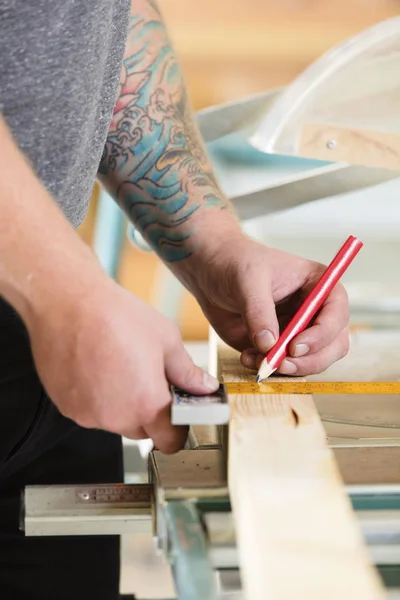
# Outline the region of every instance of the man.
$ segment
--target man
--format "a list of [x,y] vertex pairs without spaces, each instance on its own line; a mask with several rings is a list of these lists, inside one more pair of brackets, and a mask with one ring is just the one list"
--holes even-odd
[[[133,0],[130,14],[129,0],[30,0],[3,0],[0,6],[1,103],[0,144],[1,167],[0,188],[0,332],[0,596],[8,600],[40,599],[115,600],[118,596],[118,538],[26,538],[18,531],[20,490],[26,485],[122,480],[120,434],[136,439],[150,437],[163,452],[174,452],[183,446],[188,431],[170,426],[168,415],[170,382],[198,394],[217,388],[217,381],[192,364],[175,325],[105,276],[91,251],[74,231],[85,215],[96,174],[165,263],[197,298],[206,316],[222,338],[240,351],[243,364],[254,369],[263,353],[273,345],[282,327],[321,274],[323,266],[258,244],[243,235],[230,205],[219,189],[191,114],[181,74],[154,0]],[[311,327],[291,342],[290,355],[280,369],[280,373],[302,375],[322,371],[348,351],[348,309],[345,291],[338,285]]]

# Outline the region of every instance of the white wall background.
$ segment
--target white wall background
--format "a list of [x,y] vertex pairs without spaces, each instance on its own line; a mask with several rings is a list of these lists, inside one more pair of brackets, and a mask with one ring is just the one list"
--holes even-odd
[[245,228],[248,233],[275,247],[322,262],[328,263],[348,236],[355,235],[364,242],[364,246],[343,279],[353,301],[370,301],[400,304],[400,178],[369,189],[314,202],[247,222]]

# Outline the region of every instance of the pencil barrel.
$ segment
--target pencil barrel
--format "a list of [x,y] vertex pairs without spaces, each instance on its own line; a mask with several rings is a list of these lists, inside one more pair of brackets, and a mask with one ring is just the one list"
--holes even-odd
[[363,246],[362,242],[354,236],[350,236],[343,245],[323,274],[313,289],[304,301],[294,316],[283,331],[274,347],[269,351],[266,357],[266,361],[272,368],[278,368],[287,355],[289,342],[300,333],[305,330],[319,310]]

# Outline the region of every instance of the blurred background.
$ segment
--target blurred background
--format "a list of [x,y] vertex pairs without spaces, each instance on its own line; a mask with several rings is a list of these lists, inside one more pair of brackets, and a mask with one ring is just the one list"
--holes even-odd
[[[194,109],[200,109],[289,84],[308,66],[327,50],[377,22],[400,14],[400,0],[201,0],[159,0],[170,35],[181,63]],[[252,233],[272,245],[324,262],[328,261],[348,234],[363,236],[369,243],[358,261],[358,271],[352,271],[350,285],[354,280],[371,281],[371,287],[378,285],[370,266],[375,260],[381,281],[391,285],[397,265],[400,211],[397,207],[400,188],[397,184],[385,184],[382,188],[314,203],[258,219],[256,224],[249,224]],[[120,259],[115,269],[117,279],[123,286],[159,308],[165,295],[170,294],[169,302],[174,304],[165,311],[172,312],[180,327],[185,340],[206,340],[208,332],[207,325],[195,301],[188,293],[175,289],[155,254],[142,251],[130,243],[124,234]],[[95,186],[90,213],[80,229],[81,236],[92,245],[99,201],[99,188]],[[386,269],[378,267],[376,253],[381,252]]]

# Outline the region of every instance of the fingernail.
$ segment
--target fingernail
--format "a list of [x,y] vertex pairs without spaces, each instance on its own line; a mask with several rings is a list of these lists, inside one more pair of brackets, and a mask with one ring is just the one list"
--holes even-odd
[[260,351],[266,351],[270,350],[275,343],[275,337],[273,333],[269,330],[261,330],[254,335],[254,340],[255,344]]
[[213,392],[217,390],[219,386],[219,381],[208,373],[204,372],[203,378],[203,382],[206,387],[211,391]]
[[284,374],[293,374],[297,372],[297,366],[292,362],[288,360],[284,360],[279,369],[279,373]]
[[297,344],[295,348],[293,356],[296,357],[300,357],[305,355],[309,353],[310,349],[310,347],[306,344]]

